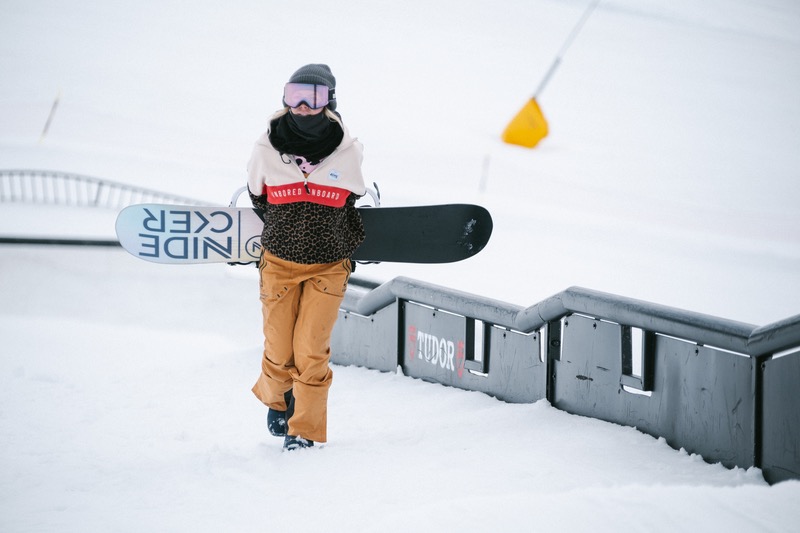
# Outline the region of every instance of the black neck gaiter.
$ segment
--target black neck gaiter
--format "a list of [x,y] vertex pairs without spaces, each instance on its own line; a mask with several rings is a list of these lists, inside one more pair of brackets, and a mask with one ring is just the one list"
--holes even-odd
[[290,154],[304,157],[312,165],[318,164],[321,160],[331,154],[342,141],[344,133],[341,126],[327,117],[324,112],[316,115],[294,115],[289,111],[271,123],[269,138],[274,148],[282,154]]

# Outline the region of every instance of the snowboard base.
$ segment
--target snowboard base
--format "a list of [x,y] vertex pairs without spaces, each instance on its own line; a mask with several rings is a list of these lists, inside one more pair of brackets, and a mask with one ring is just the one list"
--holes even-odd
[[[138,258],[156,263],[179,264],[254,262],[260,259],[263,223],[252,208],[165,205],[161,204],[137,204],[125,208],[119,213],[116,223],[116,232],[123,248]],[[480,252],[488,243],[492,230],[492,217],[485,208],[471,204],[447,204],[443,205],[396,207],[358,207],[365,229],[366,239],[353,253],[352,260],[372,262],[447,263],[466,259]]]

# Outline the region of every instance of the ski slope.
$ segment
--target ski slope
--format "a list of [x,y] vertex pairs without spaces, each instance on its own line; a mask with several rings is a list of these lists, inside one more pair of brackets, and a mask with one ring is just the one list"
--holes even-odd
[[265,411],[249,392],[260,363],[257,285],[218,265],[173,268],[134,261],[124,251],[0,248],[1,287],[4,300],[0,332],[3,343],[0,373],[0,511],[0,530],[6,532],[127,531],[282,531],[305,528],[329,531],[449,531],[632,530],[789,531],[797,524],[800,481],[767,486],[758,470],[728,470],[681,451],[638,431],[557,411],[544,401],[529,405],[509,405],[484,395],[366,369],[335,367],[330,399],[329,443],[306,452],[282,453],[282,441],[266,434]]
[[[244,182],[249,149],[280,102],[280,88],[294,69],[307,62],[328,62],[338,79],[339,112],[366,147],[365,173],[381,187],[385,205],[475,201],[491,209],[496,223],[490,246],[470,261],[448,266],[385,264],[359,267],[358,274],[378,281],[401,275],[528,306],[573,284],[759,325],[795,315],[800,301],[800,156],[795,125],[800,121],[800,8],[792,0],[602,1],[539,100],[552,134],[533,152],[501,144],[498,135],[537,85],[588,2],[554,0],[353,2],[342,5],[311,0],[301,6],[272,1],[154,2],[7,0],[0,7],[0,168],[43,168],[97,176],[222,203]],[[130,531],[283,531],[289,528],[335,531],[646,531],[794,531],[799,519],[800,481],[767,486],[758,470],[724,469],[631,429],[562,413],[546,404],[510,405],[486,396],[365,369],[336,367],[330,401],[329,444],[290,455],[264,429],[265,410],[249,392],[260,365],[260,313],[254,269],[219,265],[176,268],[137,261],[123,251],[3,246],[0,257],[0,532]],[[0,204],[0,234],[64,232],[109,236],[113,212]],[[42,130],[56,98],[58,103],[46,136]]]

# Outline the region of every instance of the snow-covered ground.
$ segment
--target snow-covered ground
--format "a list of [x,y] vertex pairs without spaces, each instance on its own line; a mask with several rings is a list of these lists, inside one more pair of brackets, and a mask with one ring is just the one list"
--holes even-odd
[[[763,325],[798,313],[800,297],[800,155],[796,125],[800,120],[800,6],[792,0],[608,0],[601,3],[540,99],[552,133],[535,151],[500,144],[499,134],[536,86],[588,2],[563,0],[348,2],[159,2],[5,0],[0,9],[0,168],[43,168],[91,175],[224,203],[244,181],[249,148],[280,101],[281,86],[294,69],[307,62],[329,62],[338,79],[339,111],[366,148],[365,171],[380,185],[385,205],[472,201],[488,206],[495,218],[495,234],[486,250],[468,262],[442,266],[376,265],[361,267],[358,273],[380,281],[403,275],[527,306],[572,284]],[[336,367],[330,402],[330,442],[320,449],[285,455],[263,427],[264,408],[248,392],[258,373],[261,338],[254,269],[217,266],[174,268],[140,262],[121,251],[5,246],[0,255],[0,531],[282,531],[288,528],[340,531],[645,530],[792,531],[800,519],[798,481],[768,487],[758,472],[713,466],[634,430],[569,415],[545,404],[508,405],[488,397],[374,371]],[[38,207],[38,228],[92,226],[104,237],[114,214]],[[20,207],[0,204],[0,233],[20,232]],[[59,104],[47,136],[39,139],[55,97]]]
[[135,261],[123,251],[0,247],[0,288],[2,295],[0,382],[0,528],[3,532],[276,531],[298,530],[351,531],[605,531],[628,530],[789,531],[797,525],[800,481],[768,486],[757,469],[732,471],[670,448],[666,443],[632,429],[567,414],[541,402],[531,405],[506,404],[486,396],[365,369],[336,367],[330,400],[329,443],[316,449],[288,454],[281,451],[282,441],[266,434],[263,408],[249,392],[260,364],[259,306],[253,283],[232,275],[225,266],[170,268]]

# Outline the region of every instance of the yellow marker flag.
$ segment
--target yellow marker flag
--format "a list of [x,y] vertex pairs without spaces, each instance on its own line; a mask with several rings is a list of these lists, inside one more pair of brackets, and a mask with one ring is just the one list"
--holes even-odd
[[529,148],[535,147],[548,133],[548,124],[536,100],[543,90],[558,67],[565,53],[575,39],[590,16],[601,0],[592,0],[583,13],[580,19],[564,43],[533,96],[517,114],[508,125],[502,135],[502,140],[507,143],[514,144]]
[[531,98],[527,103],[510,122],[502,134],[502,140],[507,143],[514,144],[529,148],[533,148],[540,141],[548,135],[548,124],[535,98]]

